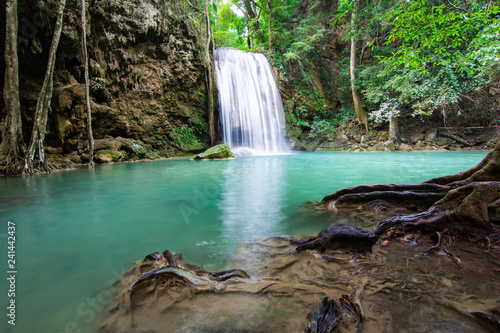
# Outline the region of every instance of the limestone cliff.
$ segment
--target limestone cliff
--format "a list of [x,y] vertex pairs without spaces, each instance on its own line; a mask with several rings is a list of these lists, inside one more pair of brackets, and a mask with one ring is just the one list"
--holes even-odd
[[[199,151],[207,146],[206,124],[207,120],[205,65],[203,61],[203,45],[199,36],[200,10],[189,3],[159,0],[87,0],[88,34],[87,38],[89,55],[94,137],[96,141],[96,153],[100,149],[121,151],[124,159],[178,155],[183,153]],[[83,64],[79,3],[68,1],[64,21],[64,29],[58,51],[54,85],[54,93],[46,140],[47,152],[56,160],[78,162],[87,159],[86,130],[86,117],[84,103]],[[19,54],[21,85],[21,99],[25,140],[29,140],[34,109],[46,66],[46,61],[52,36],[54,11],[59,1],[20,0],[19,29]]]

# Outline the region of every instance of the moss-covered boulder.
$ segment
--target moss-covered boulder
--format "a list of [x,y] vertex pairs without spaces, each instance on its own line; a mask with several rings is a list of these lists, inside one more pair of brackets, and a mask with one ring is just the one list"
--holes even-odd
[[123,153],[119,151],[109,150],[100,150],[96,152],[94,159],[97,163],[107,163],[116,162],[122,159],[123,157]]
[[197,155],[192,159],[196,160],[203,160],[224,159],[228,159],[235,158],[235,156],[228,145],[222,144],[221,145],[217,145],[212,147],[208,149],[204,152]]

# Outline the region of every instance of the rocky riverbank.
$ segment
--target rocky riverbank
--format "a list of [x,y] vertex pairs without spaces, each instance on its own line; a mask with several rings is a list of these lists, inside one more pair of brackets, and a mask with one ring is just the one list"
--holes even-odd
[[417,123],[411,126],[402,128],[398,140],[390,140],[388,131],[375,129],[367,133],[354,121],[342,124],[333,131],[315,138],[311,138],[303,135],[295,136],[297,132],[289,131],[288,134],[295,150],[321,152],[351,152],[424,151],[488,151],[494,148],[500,135],[500,129],[496,127],[462,128],[454,128],[436,127]]

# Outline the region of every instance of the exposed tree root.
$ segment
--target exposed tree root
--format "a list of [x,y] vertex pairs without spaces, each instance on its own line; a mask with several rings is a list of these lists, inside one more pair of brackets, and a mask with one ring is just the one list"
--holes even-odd
[[399,216],[390,218],[380,222],[377,225],[372,231],[373,234],[380,236],[391,228],[397,228],[404,231],[423,230],[431,232],[443,230],[447,228],[456,231],[470,232],[474,233],[478,231],[488,233],[494,231],[490,222],[488,212],[488,205],[500,198],[500,182],[482,182],[474,183],[452,190],[442,199],[437,202],[425,212],[406,216]]
[[497,222],[500,203],[500,140],[494,149],[476,166],[466,171],[450,176],[435,178],[418,185],[404,185],[394,184],[369,186],[365,185],[343,189],[324,198],[322,202],[335,210],[354,210],[379,209],[381,202],[390,207],[397,207],[402,208],[397,212],[416,210],[420,213],[403,216],[394,216],[383,220],[376,225],[370,233],[377,237],[392,234],[397,234],[414,231],[435,232],[447,229],[451,232],[486,235],[495,231],[492,222]]
[[370,200],[391,198],[391,196],[396,199],[405,198],[403,197],[421,199],[425,194],[434,193],[444,194],[440,197],[443,197],[451,187],[443,185],[422,183],[417,185],[399,184],[362,185],[343,189],[324,197],[322,202],[328,202],[335,201],[335,203],[345,203],[366,201]]
[[36,161],[31,165],[26,168],[24,164],[23,163],[21,174],[24,175],[32,175],[46,173],[50,173],[58,169],[51,163]]
[[7,176],[16,176],[33,175],[46,173],[50,173],[55,171],[58,169],[55,165],[51,163],[35,161],[32,165],[26,168],[24,160],[18,161],[6,164],[0,166],[0,174]]
[[335,301],[329,297],[324,297],[321,303],[320,303],[315,311],[308,314],[307,318],[309,322],[304,332],[309,333],[336,332],[340,328],[349,330],[349,328],[355,328],[359,330],[363,325],[363,321],[359,306],[359,305],[351,301],[348,296],[342,294],[342,297]]
[[346,225],[339,224],[339,225],[332,226],[324,229],[315,237],[305,240],[293,240],[291,244],[300,244],[296,249],[297,253],[307,249],[317,249],[320,253],[330,249],[345,248],[363,250],[369,251],[379,238],[362,229]]

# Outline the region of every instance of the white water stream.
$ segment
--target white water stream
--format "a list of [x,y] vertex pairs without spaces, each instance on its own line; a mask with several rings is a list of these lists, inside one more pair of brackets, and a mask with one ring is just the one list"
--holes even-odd
[[224,143],[228,144],[236,155],[256,155],[285,153],[289,152],[288,144],[285,138],[285,126],[283,106],[279,90],[272,73],[271,68],[264,54],[247,52],[231,48],[220,48],[215,51],[215,61],[219,98],[219,103]]

